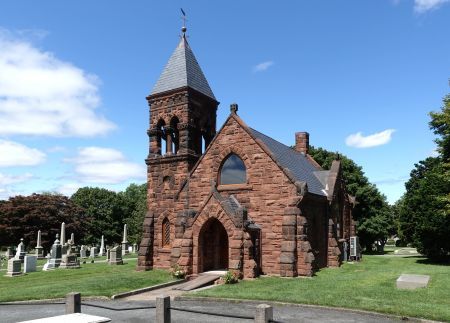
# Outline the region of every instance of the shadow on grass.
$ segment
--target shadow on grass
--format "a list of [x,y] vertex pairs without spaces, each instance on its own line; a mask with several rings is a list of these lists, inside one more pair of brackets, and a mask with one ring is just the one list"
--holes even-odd
[[435,260],[427,258],[417,256],[413,258],[421,258],[417,260],[416,263],[430,265],[449,266],[450,266],[450,259],[439,260]]

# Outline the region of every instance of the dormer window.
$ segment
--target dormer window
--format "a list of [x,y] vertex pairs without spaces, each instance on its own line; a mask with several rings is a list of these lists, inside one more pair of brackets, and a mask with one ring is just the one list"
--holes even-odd
[[239,184],[246,184],[247,180],[246,169],[245,165],[241,158],[235,154],[231,154],[225,160],[220,171],[220,176],[219,183],[220,185]]

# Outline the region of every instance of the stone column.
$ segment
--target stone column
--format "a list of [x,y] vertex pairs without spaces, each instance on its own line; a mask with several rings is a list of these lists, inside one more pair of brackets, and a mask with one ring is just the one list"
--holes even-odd
[[37,236],[37,244],[35,250],[35,252],[37,259],[44,259],[44,255],[43,248],[41,245],[41,230],[39,230]]
[[127,231],[127,224],[124,224],[123,236],[122,247],[122,255],[128,254],[129,253],[128,248]]
[[65,224],[64,221],[61,225],[60,243],[60,244],[64,246],[66,242],[65,229]]
[[328,230],[328,267],[338,267],[340,264],[340,255],[341,253],[339,248],[337,239],[336,234],[336,229],[334,221],[331,219],[329,219]]
[[300,209],[297,207],[285,207],[284,212],[282,223],[282,240],[281,244],[280,265],[280,276],[285,277],[292,277],[297,276],[297,267],[296,263],[297,259],[297,244],[296,240],[297,230],[297,217],[300,213]]
[[102,235],[101,240],[101,244],[99,254],[99,256],[104,256],[105,252],[104,239],[104,235]]
[[305,276],[312,276],[313,274],[315,258],[312,249],[307,233],[308,229],[308,223],[306,215],[300,213],[297,220],[297,235],[298,239],[297,243],[298,257],[297,269],[298,275]]
[[154,214],[148,211],[144,219],[143,228],[143,236],[140,245],[138,255],[138,264],[136,269],[141,271],[145,270],[149,270],[153,268],[153,256],[154,222]]

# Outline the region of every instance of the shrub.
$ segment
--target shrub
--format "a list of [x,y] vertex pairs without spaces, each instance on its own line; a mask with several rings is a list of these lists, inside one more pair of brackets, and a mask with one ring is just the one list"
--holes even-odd
[[170,272],[174,278],[180,279],[184,279],[186,275],[186,271],[181,267],[177,264],[176,264],[172,266]]
[[223,282],[226,284],[234,284],[238,282],[238,274],[235,273],[231,271],[227,271],[225,275],[222,278]]

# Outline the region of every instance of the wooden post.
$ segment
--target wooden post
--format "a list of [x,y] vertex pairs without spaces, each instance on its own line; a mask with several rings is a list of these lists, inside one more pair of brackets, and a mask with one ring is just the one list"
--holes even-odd
[[66,295],[65,309],[65,313],[68,314],[77,313],[81,313],[81,294],[79,293],[70,293]]
[[170,298],[171,297],[162,295],[156,298],[156,323],[170,323],[171,321],[170,302]]
[[273,319],[273,310],[272,306],[264,304],[261,304],[256,307],[255,319],[254,322],[257,323],[269,323],[271,319],[272,321]]

